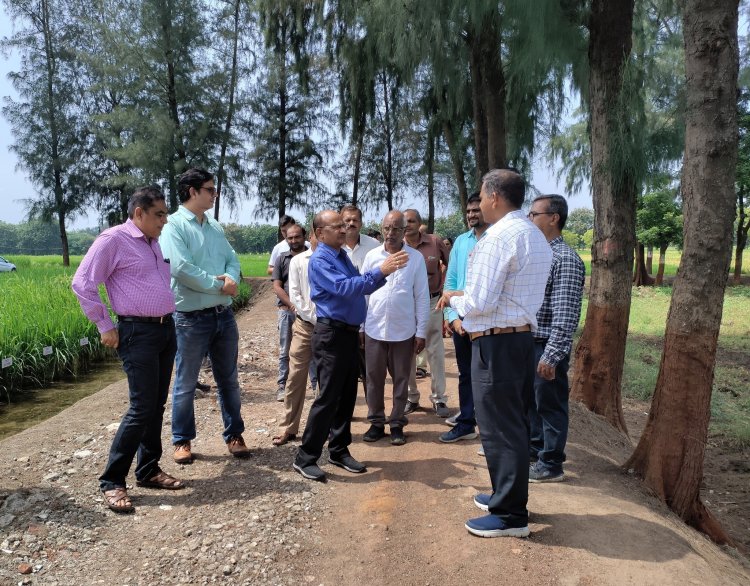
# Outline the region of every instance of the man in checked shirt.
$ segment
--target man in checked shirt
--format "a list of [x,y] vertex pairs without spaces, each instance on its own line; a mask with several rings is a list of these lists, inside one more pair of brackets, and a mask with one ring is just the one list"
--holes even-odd
[[561,195],[542,195],[534,199],[528,218],[543,232],[553,251],[553,260],[545,291],[544,301],[537,315],[537,329],[534,334],[537,366],[534,387],[535,399],[529,408],[530,430],[530,453],[532,462],[529,472],[529,481],[533,483],[548,482],[558,482],[564,480],[563,466],[568,429],[568,367],[573,335],[579,322],[585,275],[585,266],[578,254],[563,241],[562,233],[568,214],[567,201]]

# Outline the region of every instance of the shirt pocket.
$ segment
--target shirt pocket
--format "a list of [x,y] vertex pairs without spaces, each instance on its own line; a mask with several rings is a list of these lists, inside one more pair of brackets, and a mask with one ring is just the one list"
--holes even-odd
[[432,275],[438,272],[438,265],[439,261],[438,257],[434,256],[427,256],[425,259],[426,267],[428,275]]

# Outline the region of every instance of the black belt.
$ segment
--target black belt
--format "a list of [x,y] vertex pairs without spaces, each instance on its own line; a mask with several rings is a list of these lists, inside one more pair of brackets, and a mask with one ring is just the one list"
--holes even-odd
[[181,315],[188,316],[202,315],[207,314],[222,313],[230,309],[230,305],[220,305],[216,306],[198,310],[182,312],[183,311],[178,311]]
[[338,329],[344,329],[348,331],[355,332],[359,332],[359,326],[352,325],[341,321],[323,317],[318,317],[317,320],[318,323],[322,323]]
[[304,319],[298,315],[295,318],[306,324],[310,326],[314,326],[314,323],[308,320]]
[[160,323],[158,324],[170,323],[172,320],[172,314],[170,313],[165,315],[157,317],[145,316],[117,316],[119,322],[153,323]]
[[430,294],[430,299],[433,299],[441,296],[442,295],[442,291],[434,294]]

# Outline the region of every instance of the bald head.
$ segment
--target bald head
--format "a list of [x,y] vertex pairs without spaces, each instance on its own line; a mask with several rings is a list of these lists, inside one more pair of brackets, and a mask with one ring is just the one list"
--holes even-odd
[[313,228],[318,241],[323,243],[337,250],[340,249],[344,242],[346,233],[345,227],[340,214],[333,210],[324,210],[315,215],[313,222]]

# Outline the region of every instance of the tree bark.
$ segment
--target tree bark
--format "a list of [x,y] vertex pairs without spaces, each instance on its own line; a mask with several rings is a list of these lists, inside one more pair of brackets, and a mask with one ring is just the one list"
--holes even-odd
[[389,211],[393,210],[393,167],[392,144],[392,135],[393,129],[391,117],[391,109],[389,99],[389,90],[387,80],[387,75],[384,71],[381,75],[383,90],[385,114],[384,120],[385,124],[384,132],[386,141],[386,167],[385,171],[386,197],[386,203]]
[[481,42],[483,90],[482,94],[484,110],[487,122],[487,160],[489,169],[504,168],[507,164],[506,147],[505,103],[506,99],[505,81],[500,52],[501,38],[497,23],[493,20],[482,28]]
[[470,49],[470,68],[474,131],[476,185],[481,185],[481,178],[489,171],[488,152],[488,133],[486,117],[483,102],[483,96],[484,90],[481,46],[476,34],[469,34],[468,38]]
[[219,161],[217,172],[217,193],[214,208],[214,219],[218,221],[222,191],[224,184],[226,154],[231,135],[232,124],[235,107],[235,96],[237,83],[239,27],[241,0],[234,0],[233,17],[232,60],[229,85],[227,114],[225,122],[224,132],[222,138]]
[[358,206],[359,181],[361,173],[361,162],[363,147],[365,127],[364,129],[364,114],[362,114],[362,121],[357,126],[357,142],[356,146],[353,176],[352,201],[352,205]]
[[740,285],[742,277],[743,253],[746,246],[750,229],[750,219],[748,219],[744,203],[745,194],[742,190],[737,196],[738,212],[738,222],[736,236],[736,246],[734,264],[734,269],[733,284]]
[[636,243],[636,252],[635,269],[633,279],[633,284],[636,286],[651,286],[654,284],[654,280],[650,275],[646,267],[645,260],[645,246],[639,242]]
[[588,306],[584,330],[575,351],[575,370],[572,380],[571,396],[606,418],[614,427],[627,431],[621,405],[621,385],[632,289],[632,274],[635,226],[636,185],[631,173],[624,169],[616,171],[615,137],[624,131],[621,99],[624,67],[631,49],[633,0],[593,0],[589,24],[589,57],[590,75],[589,88],[593,202],[595,213],[594,241],[592,247],[592,272]]
[[428,133],[426,158],[425,162],[427,171],[427,189],[428,211],[428,219],[427,223],[428,229],[428,233],[432,234],[434,231],[435,210],[434,191],[434,161],[435,137]]
[[718,0],[708,3],[697,0],[681,0],[684,36],[687,98],[684,161],[681,181],[684,213],[684,250],[674,286],[666,328],[664,349],[648,421],[634,454],[625,465],[640,474],[648,487],[683,519],[719,543],[729,543],[729,537],[700,500],[704,452],[707,439],[716,352],[732,244],[735,198],[734,186],[738,133],[736,99],[738,67],[738,0]]
[[464,222],[466,222],[466,209],[468,197],[468,193],[463,165],[463,157],[458,148],[453,127],[450,121],[446,120],[443,123],[443,135],[448,146],[455,179],[457,185],[461,212],[464,218]]
[[666,252],[668,248],[668,245],[662,245],[659,249],[659,262],[657,274],[655,280],[655,286],[662,286],[665,268]]

